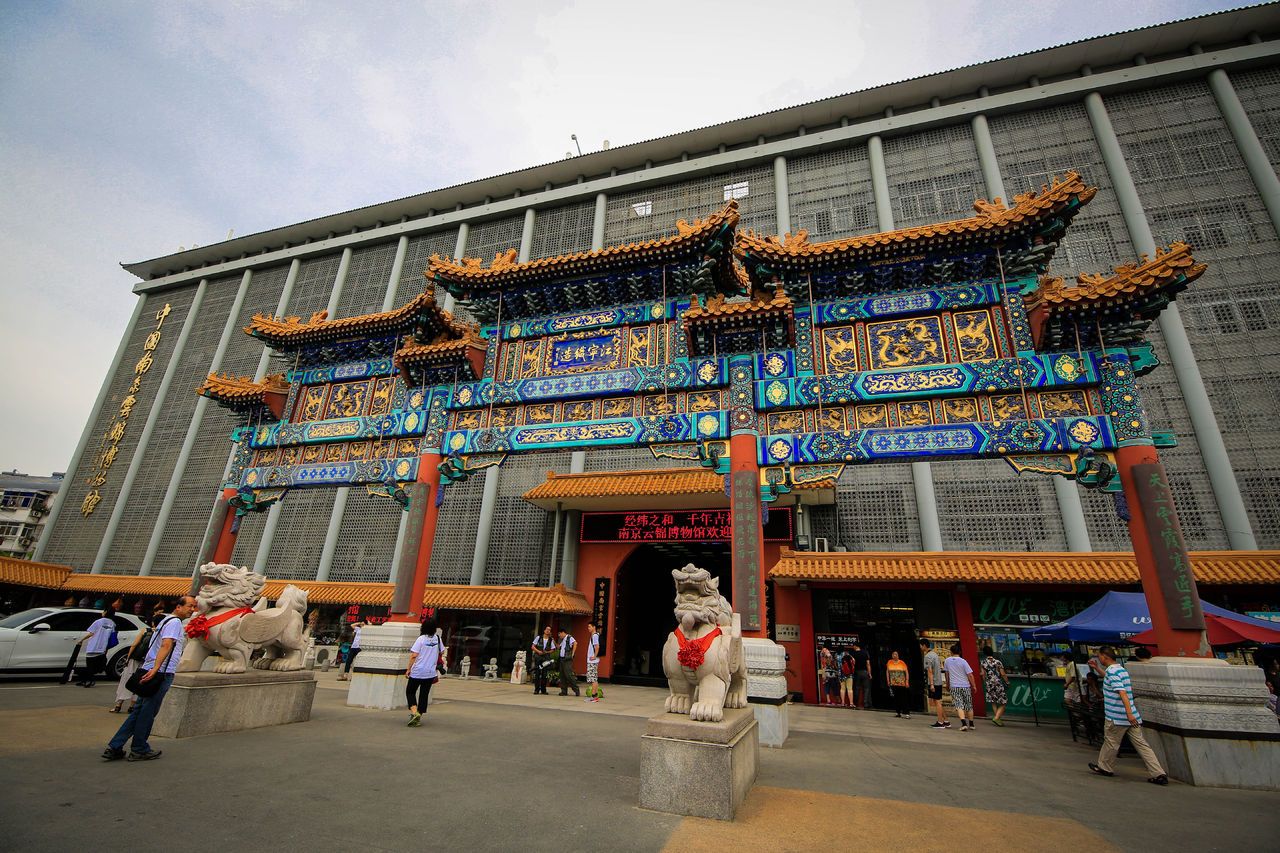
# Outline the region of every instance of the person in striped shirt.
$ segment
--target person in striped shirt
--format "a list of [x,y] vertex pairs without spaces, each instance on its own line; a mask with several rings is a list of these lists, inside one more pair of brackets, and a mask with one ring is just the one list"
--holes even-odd
[[1144,763],[1149,774],[1148,782],[1159,785],[1167,785],[1168,778],[1152,749],[1147,743],[1141,727],[1142,719],[1133,698],[1130,677],[1126,669],[1117,662],[1114,649],[1109,646],[1101,646],[1097,656],[1105,672],[1102,685],[1104,702],[1104,740],[1096,763],[1089,763],[1090,770],[1097,774],[1108,777],[1114,776],[1114,762],[1126,734]]

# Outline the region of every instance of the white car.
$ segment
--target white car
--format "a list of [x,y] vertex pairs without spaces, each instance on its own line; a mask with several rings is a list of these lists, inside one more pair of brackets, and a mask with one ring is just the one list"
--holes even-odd
[[[76,644],[85,634],[91,624],[101,616],[101,611],[87,608],[41,607],[20,612],[0,620],[0,676],[43,675],[61,675]],[[129,647],[145,626],[140,618],[131,614],[116,613],[114,617],[118,634],[118,643],[108,650],[107,677],[118,679],[123,672]],[[77,658],[77,666],[83,666],[86,660],[83,647]]]

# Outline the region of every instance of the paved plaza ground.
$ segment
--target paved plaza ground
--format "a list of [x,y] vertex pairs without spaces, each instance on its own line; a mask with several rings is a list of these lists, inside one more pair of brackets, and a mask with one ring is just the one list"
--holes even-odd
[[1280,796],[1268,793],[1146,784],[1140,762],[1126,755],[1114,780],[1096,778],[1085,768],[1096,752],[1072,741],[1065,727],[1012,724],[1001,730],[983,722],[975,733],[930,730],[928,717],[792,706],[792,736],[783,749],[762,749],[758,785],[732,825],[639,810],[639,746],[645,718],[661,709],[663,690],[609,686],[604,703],[532,695],[528,687],[445,679],[421,729],[405,728],[406,714],[346,708],[344,684],[324,672],[310,723],[182,740],[154,739],[164,758],[144,764],[106,763],[97,758],[121,717],[107,713],[115,685],[88,690],[36,681],[0,682],[0,847],[11,850],[55,851],[174,850],[491,850],[746,851],[753,850],[1054,851],[1274,851],[1280,848]]

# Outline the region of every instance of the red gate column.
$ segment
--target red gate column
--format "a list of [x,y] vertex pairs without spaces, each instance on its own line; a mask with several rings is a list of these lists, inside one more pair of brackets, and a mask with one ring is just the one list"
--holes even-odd
[[439,512],[438,502],[442,456],[437,452],[427,452],[420,455],[417,479],[411,495],[408,539],[403,550],[389,622],[419,622],[420,618]]
[[223,517],[218,530],[217,539],[212,550],[212,561],[221,564],[230,563],[238,534],[238,527],[235,523],[236,519],[236,512],[229,506],[229,501],[236,496],[237,490],[233,488],[224,488],[220,497],[220,511]]
[[1160,656],[1212,657],[1205,635],[1203,619],[1195,581],[1180,530],[1172,492],[1154,445],[1121,446],[1116,453],[1117,467],[1129,509],[1129,529],[1144,594],[1147,601]]
[[744,636],[766,638],[767,622],[765,616],[765,572],[763,564],[764,539],[761,520],[760,471],[757,459],[757,436],[753,433],[736,433],[730,439],[730,489],[732,536],[733,609],[740,614]]

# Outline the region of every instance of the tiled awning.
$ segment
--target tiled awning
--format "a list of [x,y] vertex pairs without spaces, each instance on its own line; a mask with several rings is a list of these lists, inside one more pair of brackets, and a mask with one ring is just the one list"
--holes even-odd
[[[525,500],[548,511],[558,509],[609,510],[642,509],[704,509],[729,507],[729,500],[725,492],[724,477],[708,469],[691,467],[684,468],[562,474],[548,472],[546,481],[524,493]],[[833,481],[798,486],[797,490],[814,496],[823,491],[833,493]],[[805,503],[830,503],[830,495],[806,498]],[[779,500],[779,507],[796,502],[794,493]]]
[[[804,581],[992,583],[1134,585],[1139,582],[1137,564],[1131,552],[837,552],[819,553],[782,550],[780,559],[769,575],[784,586]],[[1280,584],[1280,551],[1204,551],[1190,553],[1196,580],[1202,584]]]
[[[0,558],[0,582],[69,592],[175,598],[188,592],[191,581],[189,577],[86,574],[71,572],[70,567]],[[591,609],[583,594],[559,584],[552,587],[484,586],[429,584],[424,594],[423,605],[450,610],[471,610],[582,615],[590,613]],[[268,580],[263,593],[268,599],[276,600],[286,585],[291,584],[307,591],[309,604],[390,606],[394,587],[388,583],[351,583],[296,580]]]

